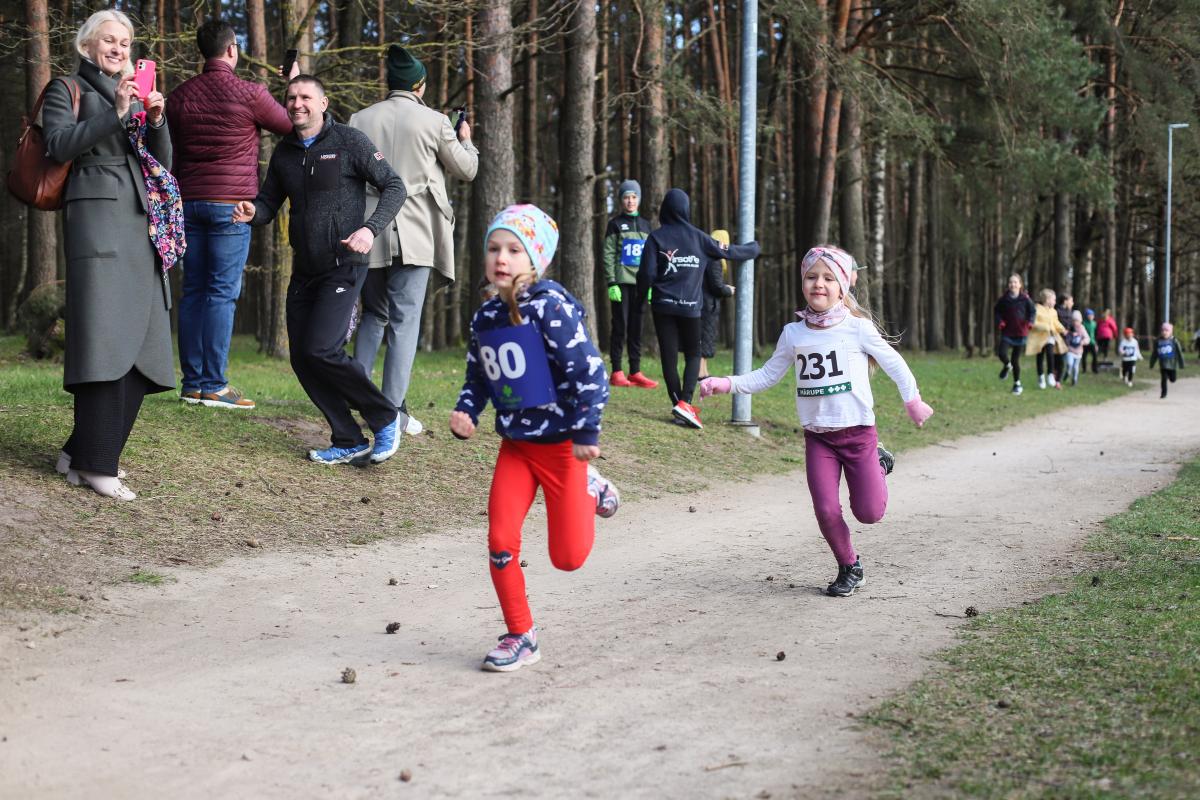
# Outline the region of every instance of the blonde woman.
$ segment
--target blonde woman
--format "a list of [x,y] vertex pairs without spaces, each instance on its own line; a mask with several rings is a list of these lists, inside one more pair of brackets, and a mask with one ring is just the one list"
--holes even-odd
[[[75,73],[50,85],[42,110],[48,155],[60,163],[73,162],[64,191],[63,222],[66,263],[66,341],[63,388],[75,395],[73,430],[57,466],[75,484],[86,482],[98,493],[119,500],[132,500],[137,496],[121,482],[118,461],[146,394],[175,389],[175,375],[169,319],[170,296],[159,248],[151,238],[149,216],[157,207],[157,198],[148,198],[143,164],[170,168],[171,146],[164,115],[164,97],[156,90],[139,99],[130,58],[134,27],[124,12],[104,9],[87,18],[74,40]],[[73,110],[70,81],[80,93],[78,119]],[[134,146],[131,136],[143,143],[150,160]],[[144,111],[145,129],[139,126]]]

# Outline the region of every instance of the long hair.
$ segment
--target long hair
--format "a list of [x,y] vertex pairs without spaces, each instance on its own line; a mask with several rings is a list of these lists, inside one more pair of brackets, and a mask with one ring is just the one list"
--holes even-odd
[[[97,36],[99,27],[105,22],[112,21],[123,25],[130,33],[131,45],[134,38],[134,27],[132,21],[124,12],[114,9],[105,9],[94,13],[86,20],[77,33],[73,45],[73,71],[77,71],[82,60],[90,57],[86,49]],[[131,60],[127,58],[126,62],[121,71],[122,76],[132,74],[134,70]]]
[[524,288],[540,279],[535,271],[531,266],[529,269],[513,276],[512,284],[506,289],[499,289],[485,278],[481,281],[478,287],[480,294],[481,302],[485,303],[498,295],[509,306],[509,318],[512,325],[518,326],[524,323],[516,298]]

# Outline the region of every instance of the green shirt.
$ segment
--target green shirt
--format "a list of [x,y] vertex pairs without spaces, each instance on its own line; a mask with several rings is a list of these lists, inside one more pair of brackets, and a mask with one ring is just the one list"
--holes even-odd
[[1096,335],[1097,323],[1094,319],[1089,321],[1085,319],[1082,324],[1092,343],[1095,343]]

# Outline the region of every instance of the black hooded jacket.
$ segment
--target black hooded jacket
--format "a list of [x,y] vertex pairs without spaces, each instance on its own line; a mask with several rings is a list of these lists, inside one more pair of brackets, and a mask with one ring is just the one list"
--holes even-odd
[[672,189],[664,196],[659,215],[660,227],[651,233],[646,241],[638,277],[639,295],[643,296],[652,288],[651,303],[653,310],[677,316],[701,317],[705,266],[713,259],[726,259],[736,262],[755,258],[761,251],[757,242],[740,245],[725,245],[690,224],[690,200],[680,189]]

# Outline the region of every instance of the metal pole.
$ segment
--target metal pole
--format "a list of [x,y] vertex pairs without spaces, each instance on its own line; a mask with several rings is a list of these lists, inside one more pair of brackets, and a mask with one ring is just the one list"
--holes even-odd
[[1164,315],[1163,322],[1167,324],[1170,320],[1170,279],[1171,245],[1172,207],[1173,170],[1173,131],[1177,128],[1186,128],[1189,124],[1169,124],[1168,129],[1168,173],[1166,226],[1164,285]]
[[[755,188],[757,109],[758,3],[742,1],[739,6],[742,16],[742,39],[740,105],[739,190],[737,244],[747,244],[755,239]],[[734,373],[739,375],[749,373],[753,367],[754,260],[748,260],[738,264],[736,303],[736,323],[734,365]],[[732,423],[747,424],[751,422],[751,395],[733,395],[732,410]]]

